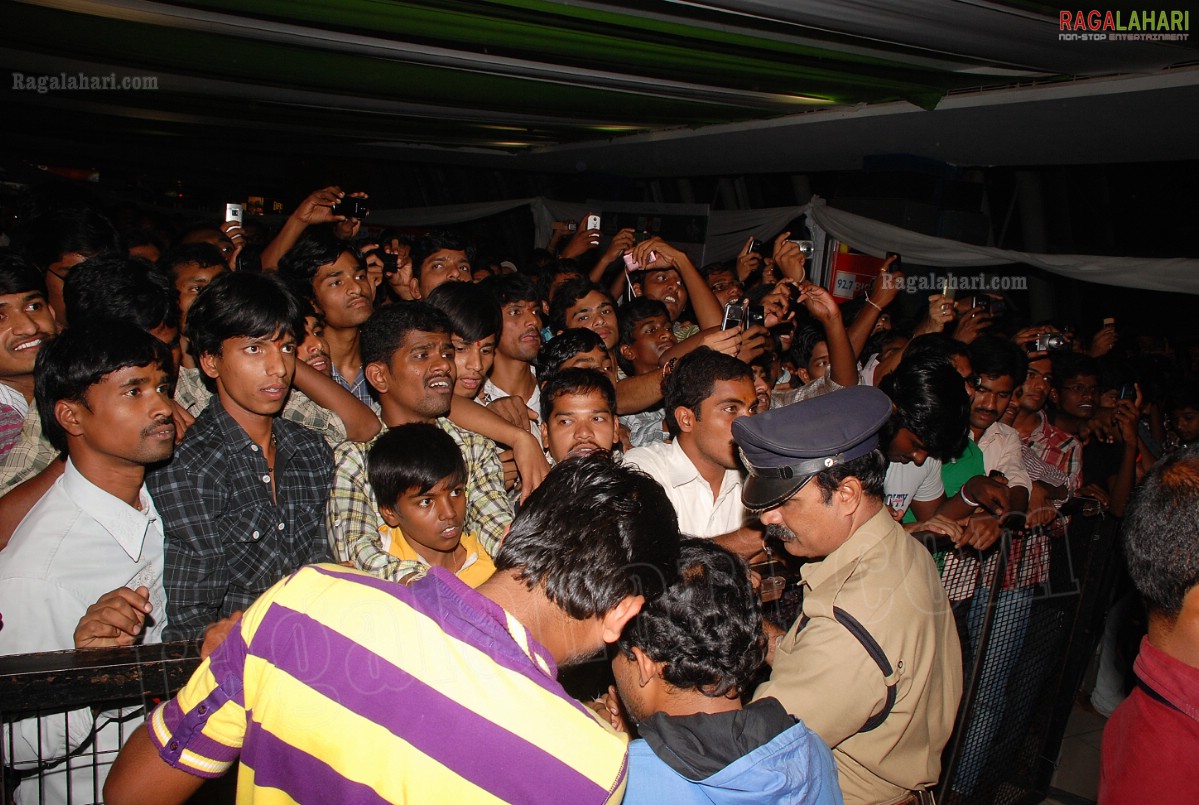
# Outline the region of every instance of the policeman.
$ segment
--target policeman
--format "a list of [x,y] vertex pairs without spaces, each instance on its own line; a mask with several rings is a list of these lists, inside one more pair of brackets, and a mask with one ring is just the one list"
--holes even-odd
[[733,434],[750,477],[742,490],[745,507],[761,513],[761,520],[789,553],[810,560],[802,569],[803,613],[786,634],[775,638],[771,677],[756,690],[754,697],[773,696],[824,739],[833,751],[846,804],[921,802],[939,778],[941,753],[950,736],[962,690],[961,651],[950,607],[929,552],[892,519],[881,501],[887,461],[879,449],[878,432],[893,410],[887,395],[872,387],[855,386],[734,422]]

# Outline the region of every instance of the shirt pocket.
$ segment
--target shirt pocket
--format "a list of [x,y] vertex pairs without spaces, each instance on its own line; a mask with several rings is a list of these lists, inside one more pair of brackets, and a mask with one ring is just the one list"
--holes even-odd
[[280,559],[275,534],[277,523],[271,508],[257,504],[248,504],[227,512],[222,516],[225,547],[230,586],[241,590],[262,592],[282,576]]

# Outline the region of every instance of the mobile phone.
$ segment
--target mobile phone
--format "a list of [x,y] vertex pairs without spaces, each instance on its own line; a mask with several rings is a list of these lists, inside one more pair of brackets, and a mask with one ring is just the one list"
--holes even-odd
[[885,257],[889,258],[894,257],[895,259],[891,265],[891,269],[898,270],[902,269],[902,258],[899,253],[891,252],[887,252]]
[[760,305],[751,305],[747,305],[746,314],[746,326],[749,327],[765,324],[765,314],[764,307]]
[[369,215],[369,209],[364,200],[358,197],[346,196],[338,203],[332,207],[332,214],[344,216],[347,218],[356,218],[361,219]]
[[1119,391],[1118,400],[1130,400],[1135,401],[1136,397],[1136,389],[1134,384],[1126,383],[1121,386]]
[[762,240],[753,239],[751,243],[750,250],[752,252],[764,255],[766,254],[766,247]]
[[725,305],[721,327],[723,331],[743,324],[745,319],[746,312],[743,301],[730,302]]
[[957,288],[948,277],[943,279],[942,286],[942,296],[949,301],[953,301],[956,297]]
[[989,297],[979,295],[971,298],[971,308],[980,310],[989,313],[991,309],[991,301]]
[[1103,327],[1110,327],[1115,326],[1115,318],[1111,317],[1103,318]]
[[398,271],[399,259],[399,255],[382,251],[376,252],[383,263],[383,270],[384,274],[393,274]]
[[243,205],[235,203],[227,203],[225,206],[225,222],[234,221],[241,224],[243,218]]
[[594,214],[592,214],[587,216],[585,223],[585,230],[599,230],[601,227],[601,216]]
[[1035,340],[1028,344],[1028,351],[1035,352],[1061,351],[1070,348],[1064,334],[1056,333],[1043,333],[1038,335]]

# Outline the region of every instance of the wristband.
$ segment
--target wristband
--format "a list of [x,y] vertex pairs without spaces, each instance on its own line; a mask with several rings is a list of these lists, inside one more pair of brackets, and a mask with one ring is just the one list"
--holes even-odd
[[962,498],[963,502],[967,503],[969,506],[977,508],[980,504],[970,499],[966,493],[965,486],[964,484],[958,491],[959,496]]

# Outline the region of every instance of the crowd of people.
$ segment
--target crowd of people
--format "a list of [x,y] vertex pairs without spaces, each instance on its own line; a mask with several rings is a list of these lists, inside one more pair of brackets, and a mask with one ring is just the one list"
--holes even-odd
[[[903,273],[890,257],[863,298],[843,304],[807,278],[805,249],[791,231],[747,242],[736,260],[697,267],[684,250],[649,232],[603,232],[591,216],[555,226],[555,239],[528,264],[481,257],[459,231],[370,231],[334,209],[350,196],[334,186],[311,193],[275,233],[255,220],[199,223],[168,232],[157,218],[72,204],[34,203],[0,266],[0,655],[195,640],[206,658],[185,688],[151,711],[84,711],[6,726],[4,755],[20,778],[15,801],[176,802],[238,763],[238,801],[284,795],[295,801],[929,803],[991,599],[1006,642],[985,652],[953,796],[984,797],[984,763],[997,736],[1035,597],[1049,583],[1052,546],[1079,515],[1130,516],[1131,580],[1152,612],[1136,673],[1165,679],[1121,707],[1120,741],[1140,740],[1163,701],[1179,713],[1171,737],[1199,748],[1194,720],[1199,646],[1198,527],[1199,368],[1158,339],[1132,336],[1110,317],[1087,332],[1066,321],[1025,322],[997,293],[931,293],[912,322],[897,315]],[[574,699],[557,675],[608,650],[612,686],[589,702]],[[1149,761],[1115,744],[1105,750],[1104,791],[1132,791]],[[763,617],[779,589],[749,568],[764,560],[793,564],[787,617]],[[85,745],[120,755],[114,767],[76,769],[61,760]],[[1161,546],[1162,508],[1183,511]]]

